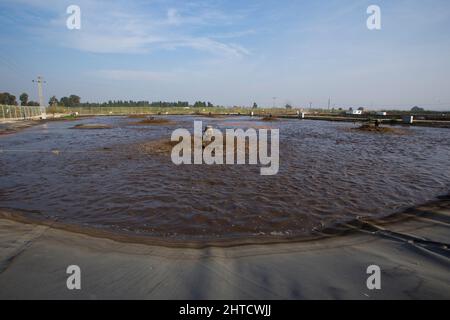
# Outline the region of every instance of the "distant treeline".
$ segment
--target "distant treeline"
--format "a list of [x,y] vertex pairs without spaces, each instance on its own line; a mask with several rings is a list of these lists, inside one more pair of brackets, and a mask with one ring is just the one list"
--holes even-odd
[[[48,102],[49,107],[63,107],[68,108],[83,107],[87,108],[104,107],[139,107],[170,108],[174,107],[183,108],[191,107],[196,108],[204,108],[223,107],[221,106],[215,105],[210,102],[197,101],[191,105],[187,101],[167,102],[159,101],[155,102],[151,102],[144,100],[140,101],[128,100],[110,100],[106,102],[99,103],[81,102],[81,98],[79,96],[72,94],[72,95],[63,97],[59,99],[55,96],[51,97]],[[389,113],[403,113],[422,114],[445,113],[449,111],[437,111],[427,110],[417,106],[415,106],[409,110],[388,110],[384,109],[383,111],[387,111]],[[18,103],[15,96],[7,92],[0,93],[0,105],[18,105]],[[29,97],[27,93],[23,93],[19,96],[20,106],[40,106],[38,102],[28,100]],[[340,113],[344,112],[344,108],[332,109],[333,110],[323,109],[313,109],[324,111],[322,112]],[[376,112],[374,111],[366,110],[363,107],[357,108],[365,113]],[[285,104],[285,109],[292,110],[294,107],[289,104]],[[252,107],[254,109],[259,108],[255,101]],[[234,107],[239,108],[239,106]]]
[[56,96],[51,97],[49,101],[49,106],[61,106],[69,108],[72,107],[135,107],[156,107],[160,108],[179,107],[190,107],[199,108],[214,107],[213,103],[207,102],[198,101],[191,105],[185,101],[169,102],[165,102],[161,101],[157,102],[151,102],[143,100],[142,101],[124,100],[110,100],[107,102],[99,103],[81,102],[81,98],[76,95],[71,95],[68,97],[63,97],[58,100]]
[[[7,92],[2,92],[4,93],[0,93],[0,105],[10,105],[17,106],[18,104],[17,99],[16,101],[16,96],[11,94]],[[26,93],[22,93],[19,98],[21,102],[21,106],[38,106],[41,105],[37,102],[28,100],[28,96]]]
[[207,108],[214,107],[213,103],[205,102],[198,101],[191,105],[187,102],[183,101],[173,102],[167,102],[159,101],[157,102],[125,100],[124,101],[120,100],[115,101],[111,101],[100,103],[92,103],[86,102],[75,104],[67,104],[63,102],[59,104],[65,107],[153,107],[158,108],[181,107]]
[[[81,98],[78,96],[73,94],[69,96],[63,97],[59,99],[55,96],[53,96],[49,99],[48,104],[50,107],[55,106],[62,106],[67,108],[74,107],[148,107],[162,108],[177,107],[211,108],[215,106],[210,102],[197,101],[192,105],[185,101],[169,102],[158,101],[158,102],[124,100],[110,100],[107,102],[99,103],[81,102]],[[16,96],[6,92],[0,94],[0,105],[18,105]],[[39,106],[39,103],[34,101],[28,101],[29,97],[27,93],[22,93],[19,98],[21,106]]]

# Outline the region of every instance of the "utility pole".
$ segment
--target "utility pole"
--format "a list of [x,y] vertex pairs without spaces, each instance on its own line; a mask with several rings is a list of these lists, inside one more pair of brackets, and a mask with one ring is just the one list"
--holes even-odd
[[312,102],[309,102],[309,108],[311,111],[312,107]]
[[272,100],[273,98],[273,108],[275,108],[276,102],[277,97],[273,97]]
[[43,94],[43,89],[42,84],[47,82],[43,80],[43,77],[39,76],[38,75],[37,80],[36,80],[31,81],[34,83],[37,83],[38,87],[38,90],[39,102],[42,116],[45,120],[46,116],[46,113]]
[[331,98],[329,98],[328,101],[328,110],[330,110],[331,102]]

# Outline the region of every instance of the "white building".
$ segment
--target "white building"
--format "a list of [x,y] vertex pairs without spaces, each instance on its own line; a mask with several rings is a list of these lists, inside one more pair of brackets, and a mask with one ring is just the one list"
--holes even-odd
[[353,110],[351,109],[347,111],[346,114],[349,115],[362,115],[363,111],[361,110]]

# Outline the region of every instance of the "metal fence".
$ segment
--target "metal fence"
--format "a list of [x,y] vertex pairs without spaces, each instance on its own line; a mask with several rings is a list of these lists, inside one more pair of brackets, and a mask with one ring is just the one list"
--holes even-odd
[[16,106],[4,105],[0,105],[0,120],[8,120],[31,119],[41,117],[42,111],[41,107],[37,106]]

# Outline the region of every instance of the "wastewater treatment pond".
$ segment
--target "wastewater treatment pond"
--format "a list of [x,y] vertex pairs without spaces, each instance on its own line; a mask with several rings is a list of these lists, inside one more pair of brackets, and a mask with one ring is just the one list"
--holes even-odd
[[[243,241],[274,238],[307,239],[322,231],[361,218],[383,218],[448,193],[450,189],[450,129],[404,127],[401,134],[393,133],[383,134],[351,130],[356,124],[291,119],[266,122],[245,117],[228,117],[166,116],[164,122],[136,124],[142,120],[123,117],[103,117],[66,121],[51,121],[13,134],[0,137],[0,208],[18,213],[24,218],[59,223],[63,225],[121,235],[180,242]],[[262,176],[258,165],[174,165],[168,152],[156,152],[161,141],[168,141],[174,129],[181,128],[192,130],[194,119],[217,128],[278,128],[280,133],[279,171],[276,175]],[[73,130],[79,124],[102,125],[96,130]]]

